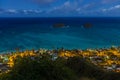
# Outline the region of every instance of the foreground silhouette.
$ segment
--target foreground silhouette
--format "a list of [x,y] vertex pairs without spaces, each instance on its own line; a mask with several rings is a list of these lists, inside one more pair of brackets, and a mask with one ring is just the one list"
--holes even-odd
[[67,59],[59,57],[60,58],[55,59],[51,58],[53,57],[51,56],[46,53],[46,54],[39,56],[29,56],[23,57],[17,56],[15,60],[14,58],[14,65],[11,69],[11,70],[7,72],[0,75],[0,80],[81,80],[85,79],[92,80],[114,80],[113,77],[116,80],[120,80],[120,73],[108,72],[104,71],[100,68],[92,64],[83,58],[81,57],[71,57]]

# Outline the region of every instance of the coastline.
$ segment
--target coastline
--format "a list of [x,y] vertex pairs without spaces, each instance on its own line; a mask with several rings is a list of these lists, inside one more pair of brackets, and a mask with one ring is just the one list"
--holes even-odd
[[[120,47],[118,47],[112,46],[111,48],[107,48],[93,49],[85,49],[87,50],[75,49],[71,50],[62,48],[58,49],[50,49],[52,50],[45,49],[33,50],[35,49],[31,50],[27,50],[21,51],[18,49],[17,48],[15,52],[10,52],[6,54],[0,54],[0,58],[1,62],[0,61],[0,66],[4,65],[6,67],[4,68],[3,69],[3,70],[7,69],[5,68],[8,67],[8,71],[13,65],[13,62],[11,62],[15,60],[10,61],[12,60],[10,59],[14,59],[18,57],[17,56],[23,57],[28,56],[34,57],[35,56],[40,56],[46,54],[50,55],[51,57],[52,55],[52,59],[58,59],[56,58],[61,57],[67,59],[70,57],[76,57],[74,56],[82,57],[84,59],[88,60],[90,63],[95,65],[106,71],[120,72],[120,59],[119,61],[120,55]],[[1,71],[2,71],[2,70],[0,67]]]

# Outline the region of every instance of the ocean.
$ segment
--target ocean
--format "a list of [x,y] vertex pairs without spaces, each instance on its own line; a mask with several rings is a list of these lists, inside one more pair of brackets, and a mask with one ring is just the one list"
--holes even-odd
[[[0,53],[4,52],[13,51],[17,48],[21,49],[19,50],[34,49],[38,49],[42,48],[51,49],[61,48],[70,49],[82,49],[93,48],[91,49],[98,48],[105,48],[113,46],[120,46],[120,18],[78,18],[71,18],[73,17],[64,18],[60,17],[62,18],[0,18]],[[59,26],[61,23],[62,25],[63,26]],[[58,25],[58,26],[54,26],[57,25]]]

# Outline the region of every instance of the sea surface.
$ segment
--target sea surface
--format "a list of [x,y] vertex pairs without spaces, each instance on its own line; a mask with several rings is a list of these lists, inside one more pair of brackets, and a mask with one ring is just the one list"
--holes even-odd
[[[3,52],[12,51],[19,47],[20,50],[31,49],[38,49],[42,48],[51,49],[62,48],[62,47],[66,49],[78,49],[97,48],[104,48],[112,46],[120,46],[120,18],[72,18],[68,17],[70,18],[0,18],[0,50],[1,54]],[[62,27],[54,27],[54,24],[63,24],[66,26]],[[86,24],[89,24],[87,23],[91,24],[90,27],[83,26]]]

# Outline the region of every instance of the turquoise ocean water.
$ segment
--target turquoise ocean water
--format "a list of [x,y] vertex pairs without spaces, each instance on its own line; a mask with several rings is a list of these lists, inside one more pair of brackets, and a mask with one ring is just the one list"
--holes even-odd
[[[96,48],[100,48],[109,47],[113,45],[118,46],[120,46],[120,18],[1,18],[0,21],[0,52],[3,52],[15,50],[15,48],[18,48],[22,50],[27,49],[36,49],[43,48],[52,49],[59,48],[63,47],[67,49],[77,49]],[[65,27],[60,28],[56,28],[52,26],[55,24],[58,24],[59,23],[65,24]],[[91,24],[91,28],[87,28],[83,25],[87,23]]]

